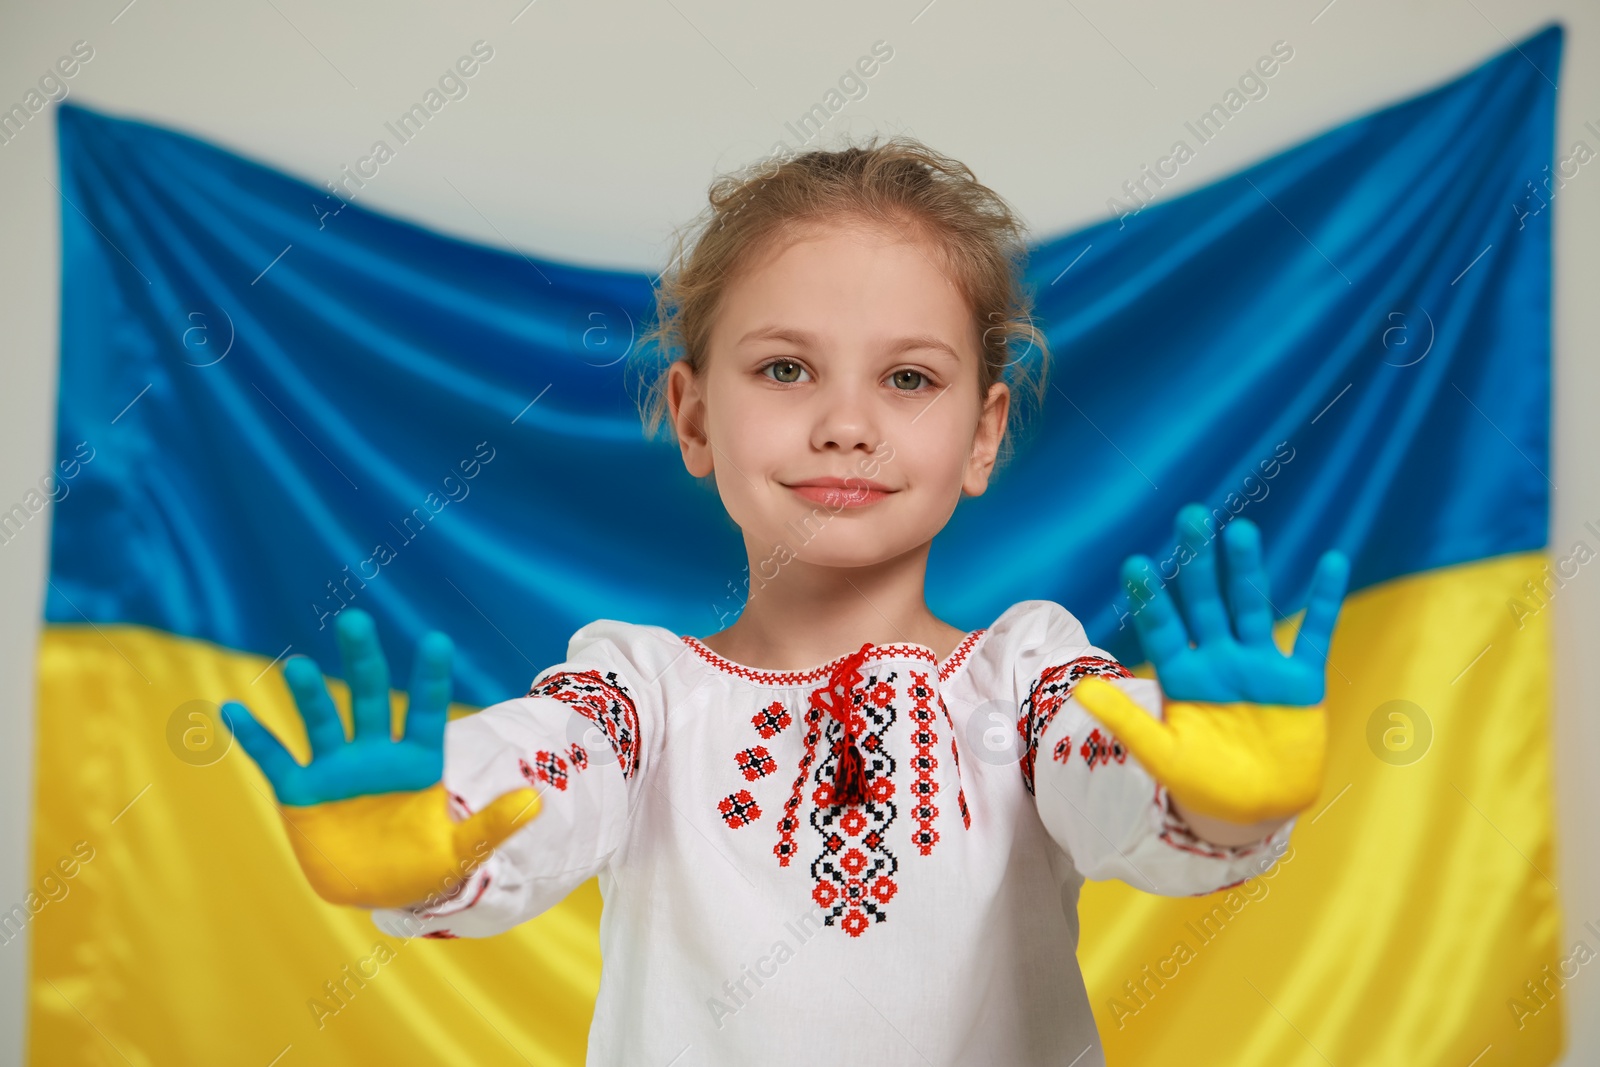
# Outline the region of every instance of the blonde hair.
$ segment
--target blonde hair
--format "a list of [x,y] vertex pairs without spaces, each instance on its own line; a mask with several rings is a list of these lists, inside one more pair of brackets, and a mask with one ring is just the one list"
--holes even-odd
[[[683,358],[697,377],[705,372],[713,323],[728,281],[760,252],[804,229],[840,222],[873,222],[918,238],[938,251],[945,272],[969,304],[981,346],[978,386],[981,404],[993,383],[1004,380],[1013,394],[1008,424],[1018,420],[1019,400],[1043,405],[1050,355],[1045,337],[1033,324],[1031,295],[1021,281],[1028,254],[1024,225],[1000,196],[979,182],[965,165],[901,134],[879,144],[876,134],[863,146],[811,151],[779,161],[772,158],[716,178],[709,189],[709,207],[676,235],[674,257],[655,289],[655,320],[641,336],[630,365],[645,384],[635,395],[647,438],[656,438],[663,424],[675,440],[666,397],[667,367]],[[1003,433],[996,470],[1011,457],[1013,433],[1009,424]]]

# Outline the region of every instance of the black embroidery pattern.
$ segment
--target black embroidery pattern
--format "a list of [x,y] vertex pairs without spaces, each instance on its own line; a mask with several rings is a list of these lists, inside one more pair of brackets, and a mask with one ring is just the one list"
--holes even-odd
[[757,746],[740,751],[735,757],[738,768],[747,781],[755,781],[777,771],[776,763],[765,746]]
[[570,760],[572,775],[588,767],[587,752],[575,742],[565,754],[541,750],[537,751],[532,765],[526,760],[518,759],[519,769],[524,778],[536,786],[540,783],[549,784],[561,792],[568,788],[569,775],[568,764]]
[[823,837],[823,850],[814,860],[809,871],[815,880],[812,898],[825,911],[824,924],[841,926],[851,937],[859,937],[872,923],[886,921],[884,907],[897,892],[898,860],[888,847],[887,832],[897,815],[897,805],[893,802],[895,761],[886,749],[885,736],[897,718],[894,704],[896,671],[883,676],[869,675],[851,691],[851,715],[856,717],[856,735],[866,771],[868,797],[866,804],[834,807],[832,794],[836,767],[844,748],[844,725],[830,718],[823,725],[828,754],[817,763],[811,778],[815,785],[810,823]]
[[1082,656],[1060,665],[1049,667],[1034,681],[1019,713],[1017,728],[1023,743],[1023,752],[1020,764],[1024,784],[1031,796],[1035,793],[1034,771],[1038,744],[1055,714],[1070,696],[1073,689],[1081,678],[1091,675],[1111,677],[1133,677],[1132,673],[1112,658],[1093,656]]
[[911,815],[917,824],[911,840],[921,855],[928,856],[941,837],[935,825],[940,810],[935,801],[939,791],[935,775],[940,762],[935,752],[938,742],[937,721],[932,702],[938,693],[929,682],[929,673],[911,670],[912,684],[907,688],[913,704],[909,712],[913,723],[911,740],[916,752],[911,761],[915,776],[911,785],[912,797]]
[[771,739],[791,724],[792,719],[787,709],[781,701],[773,701],[771,704],[757,712],[751,721],[763,739]]
[[718,805],[718,812],[730,828],[737,829],[759,819],[762,813],[761,809],[752,794],[747,790],[742,789],[723,798]]
[[616,755],[625,778],[631,778],[637,766],[637,748],[639,732],[638,714],[633,699],[614,671],[602,675],[596,670],[557,671],[535,682],[528,692],[529,697],[545,696],[561,700],[600,729]]
[[805,732],[803,739],[803,754],[790,796],[785,802],[783,815],[779,820],[779,839],[773,850],[781,867],[788,867],[798,849],[795,836],[798,827],[798,812],[801,807],[804,787],[815,759],[816,747],[822,736],[821,728],[822,712],[814,706],[808,708],[804,714]]
[[1081,746],[1080,753],[1091,770],[1114,759],[1118,763],[1124,763],[1127,755],[1126,749],[1118,739],[1113,736],[1102,733],[1100,729],[1095,728]]

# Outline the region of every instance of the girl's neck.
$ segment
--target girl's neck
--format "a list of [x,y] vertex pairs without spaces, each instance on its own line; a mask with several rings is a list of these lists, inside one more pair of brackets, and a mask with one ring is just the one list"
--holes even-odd
[[813,565],[791,557],[770,579],[775,565],[769,560],[752,557],[750,589],[743,611],[732,625],[702,641],[722,657],[747,666],[774,671],[805,670],[858,650],[862,644],[914,643],[928,647],[942,663],[953,652],[966,633],[938,619],[925,604],[924,581],[928,544],[901,556],[869,567],[847,568]]

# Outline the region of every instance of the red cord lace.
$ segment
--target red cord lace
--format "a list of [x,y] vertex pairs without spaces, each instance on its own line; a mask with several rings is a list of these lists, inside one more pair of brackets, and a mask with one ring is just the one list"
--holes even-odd
[[838,755],[832,792],[832,806],[863,805],[868,798],[866,769],[857,740],[858,725],[862,717],[853,711],[852,692],[864,680],[860,668],[873,644],[869,642],[836,665],[827,683],[813,691],[810,697],[811,707],[830,716],[841,723],[844,730],[842,739],[835,744]]

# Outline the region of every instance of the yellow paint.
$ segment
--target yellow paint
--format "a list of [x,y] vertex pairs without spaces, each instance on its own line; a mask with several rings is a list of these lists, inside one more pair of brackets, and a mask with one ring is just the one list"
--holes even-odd
[[1079,701],[1111,731],[1157,781],[1166,786],[1174,799],[1199,814],[1247,825],[1294,815],[1316,799],[1322,778],[1326,746],[1326,713],[1324,705],[1302,707],[1237,702],[1226,703],[1162,700],[1163,708],[1145,709],[1104,677],[1087,676],[1072,691]]

